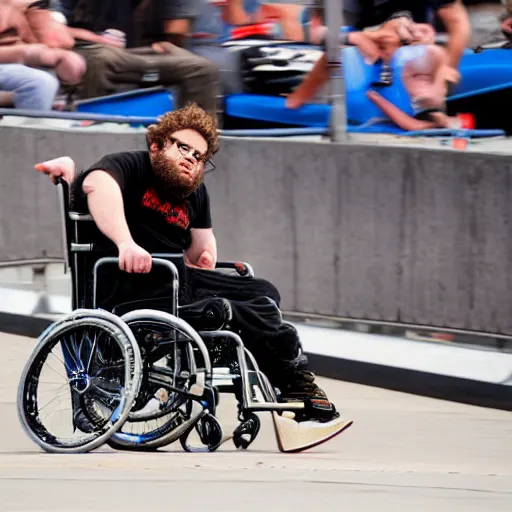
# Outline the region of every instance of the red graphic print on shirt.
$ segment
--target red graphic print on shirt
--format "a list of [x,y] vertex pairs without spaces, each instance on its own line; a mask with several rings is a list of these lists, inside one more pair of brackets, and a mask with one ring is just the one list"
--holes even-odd
[[157,194],[155,190],[152,187],[147,190],[142,199],[142,206],[161,213],[164,217],[167,223],[177,226],[184,229],[188,228],[190,224],[189,214],[187,206],[185,203],[174,205],[167,201],[162,201]]

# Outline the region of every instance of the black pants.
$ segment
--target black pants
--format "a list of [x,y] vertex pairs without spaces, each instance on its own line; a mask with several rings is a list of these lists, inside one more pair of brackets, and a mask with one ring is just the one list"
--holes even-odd
[[[220,297],[230,300],[233,312],[231,329],[240,335],[245,345],[254,356],[260,368],[264,372],[275,387],[282,388],[291,384],[296,376],[298,370],[307,369],[307,358],[302,352],[298,333],[292,325],[282,321],[279,309],[280,297],[278,290],[268,281],[258,278],[244,278],[213,271],[206,271],[181,267],[179,304],[189,304],[210,297]],[[98,281],[105,283],[110,281],[110,286],[102,286],[103,297],[99,301],[100,306],[111,311],[118,304],[136,300],[169,297],[169,286],[165,284],[169,279],[161,268],[155,268],[150,275],[136,275],[119,272],[113,284],[111,273]]]

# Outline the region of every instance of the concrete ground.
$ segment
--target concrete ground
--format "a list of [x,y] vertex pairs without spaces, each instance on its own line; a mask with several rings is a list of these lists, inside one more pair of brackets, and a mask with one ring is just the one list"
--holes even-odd
[[[55,455],[42,453],[25,435],[17,420],[15,401],[19,375],[35,340],[2,334],[0,338],[0,418],[2,429],[0,440],[0,511],[60,512],[105,511],[209,510],[223,512],[254,511],[264,509],[271,511],[331,510],[374,511],[512,511],[512,417],[510,413],[456,404],[335,381],[320,379],[321,384],[354,425],[339,437],[324,445],[303,454],[294,455],[278,453],[268,414],[263,415],[263,426],[259,437],[247,452],[238,452],[229,443],[214,453],[187,454],[177,445],[172,445],[162,452],[153,454],[117,453],[107,448],[83,455]],[[220,416],[226,432],[235,426],[232,400],[222,397]]]

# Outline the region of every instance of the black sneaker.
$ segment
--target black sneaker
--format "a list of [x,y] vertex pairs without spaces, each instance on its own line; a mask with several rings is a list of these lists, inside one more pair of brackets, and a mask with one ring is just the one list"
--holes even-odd
[[288,385],[280,388],[281,394],[279,398],[280,402],[295,402],[300,401],[305,403],[305,409],[301,411],[296,411],[296,421],[305,421],[312,420],[322,422],[328,422],[340,417],[335,407],[329,400],[325,393],[314,381],[315,378],[312,372],[304,370],[296,370]]

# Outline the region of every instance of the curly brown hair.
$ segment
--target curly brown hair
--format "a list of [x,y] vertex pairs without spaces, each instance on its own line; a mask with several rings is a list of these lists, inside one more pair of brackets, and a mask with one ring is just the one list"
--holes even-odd
[[147,132],[147,141],[149,146],[155,142],[160,150],[163,148],[171,135],[177,131],[188,129],[195,130],[206,140],[208,147],[206,158],[207,160],[219,150],[219,138],[217,130],[217,122],[215,118],[207,113],[195,103],[190,103],[181,109],[169,112],[162,116],[157,124],[149,126]]

